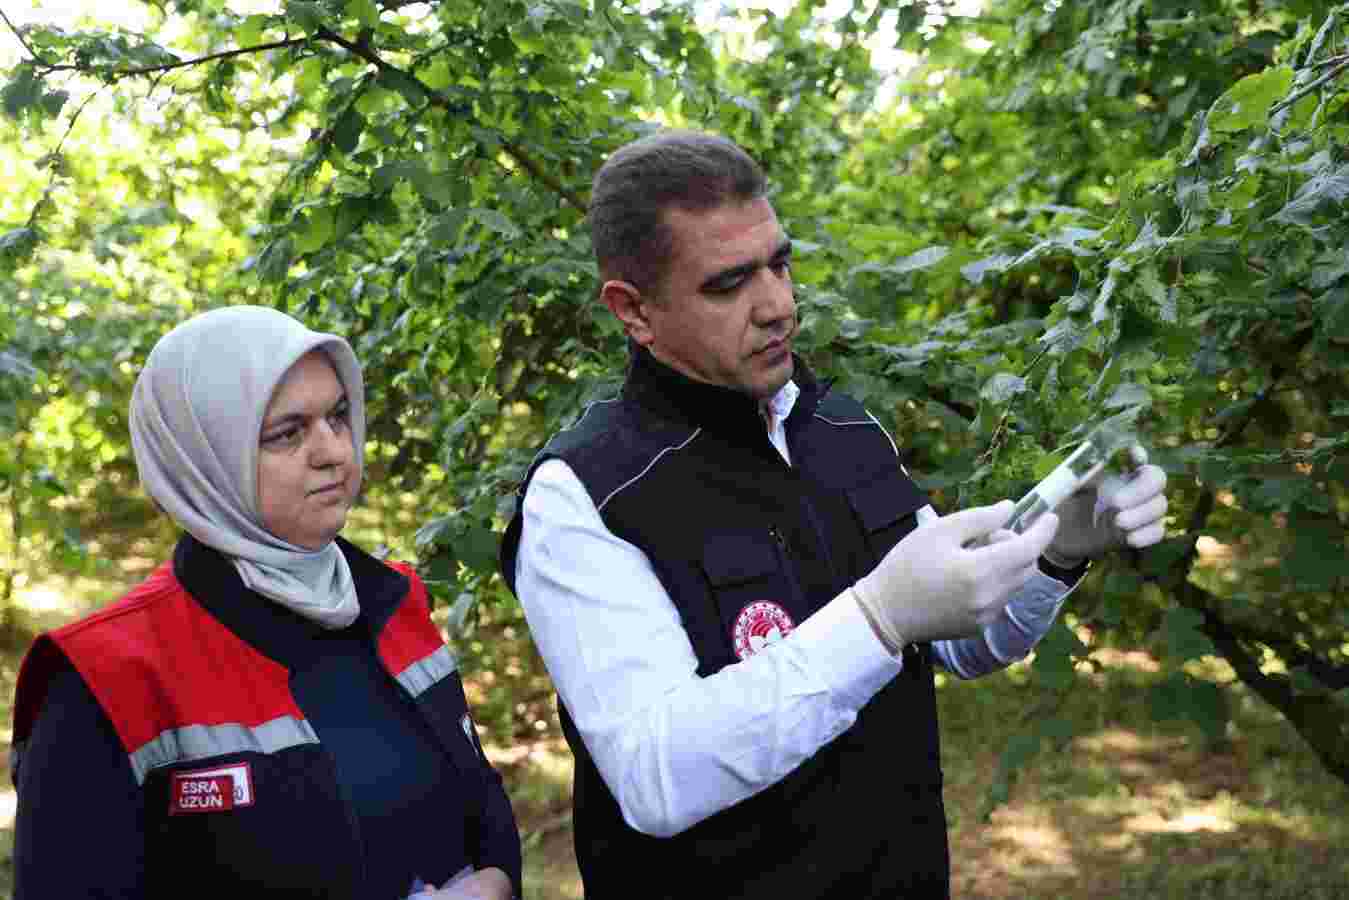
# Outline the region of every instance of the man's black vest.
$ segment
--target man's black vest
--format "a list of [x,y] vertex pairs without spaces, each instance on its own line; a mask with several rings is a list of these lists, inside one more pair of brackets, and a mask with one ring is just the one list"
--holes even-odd
[[[782,625],[781,609],[797,625],[875,566],[883,555],[916,525],[915,514],[928,500],[900,468],[892,441],[859,403],[818,383],[798,359],[794,378],[802,393],[785,423],[791,466],[770,443],[755,400],[740,392],[688,380],[639,349],[620,399],[592,405],[575,426],[554,436],[533,464],[560,457],[578,475],[611,532],[642,550],[677,607],[705,677],[764,645],[765,626]],[[841,898],[947,898],[948,863],[931,655],[926,647],[907,651],[902,673],[863,709],[855,724],[777,784],[673,837],[659,840],[628,827],[564,707],[560,709],[564,732],[576,759],[574,814],[575,849],[588,900],[642,898]],[[502,543],[501,568],[512,590],[521,529],[519,508]]]

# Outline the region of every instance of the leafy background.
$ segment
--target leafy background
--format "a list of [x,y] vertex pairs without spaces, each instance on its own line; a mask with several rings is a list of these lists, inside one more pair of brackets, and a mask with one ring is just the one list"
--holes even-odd
[[[969,828],[1017,798],[1019,776],[1052,795],[1055,762],[1102,741],[1103,716],[1191,737],[1183,747],[1210,762],[1251,737],[1255,716],[1295,744],[1340,803],[1349,774],[1346,427],[1349,416],[1349,114],[1346,110],[1349,6],[1307,2],[914,2],[838,0],[722,10],[703,2],[389,0],[170,0],[129,4],[115,21],[6,5],[0,212],[0,623],[16,654],[39,628],[75,613],[70,597],[109,598],[162,556],[173,532],[139,494],[124,421],[131,382],[155,338],[191,313],[236,302],[273,305],[349,338],[368,369],[370,486],[352,535],[415,561],[431,583],[491,741],[506,766],[553,774],[516,785],[535,843],[565,833],[566,755],[557,753],[551,694],[516,604],[493,571],[496,545],[529,457],[546,436],[615,386],[624,361],[621,335],[599,303],[583,213],[591,174],[611,149],[663,123],[708,128],[732,136],[763,162],[794,245],[805,354],[876,412],[941,510],[1019,495],[1101,416],[1127,418],[1169,474],[1172,517],[1161,547],[1097,564],[1031,663],[973,685],[942,685],[947,734],[990,743],[990,758],[946,764],[954,785],[970,780]],[[1262,896],[1343,892],[1349,875],[1332,865],[1311,876],[1262,869],[1260,890],[1221,872],[1206,883]],[[988,741],[966,713],[990,696],[1018,710]],[[1119,696],[1119,660],[1146,660],[1145,673]]]

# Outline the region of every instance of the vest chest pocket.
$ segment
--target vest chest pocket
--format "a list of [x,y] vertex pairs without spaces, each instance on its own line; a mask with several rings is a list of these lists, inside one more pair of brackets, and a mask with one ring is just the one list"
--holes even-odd
[[846,491],[848,501],[866,542],[874,557],[873,564],[878,563],[890,549],[917,526],[916,511],[929,504],[926,494],[896,466]]
[[776,529],[765,526],[762,531],[725,533],[709,537],[704,547],[703,568],[710,587],[724,641],[722,652],[731,651],[726,663],[743,660],[787,636],[809,613],[785,541]]

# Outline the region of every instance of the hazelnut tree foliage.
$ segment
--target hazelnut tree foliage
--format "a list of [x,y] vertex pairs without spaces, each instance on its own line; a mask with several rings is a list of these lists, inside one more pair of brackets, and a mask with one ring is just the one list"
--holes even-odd
[[[1157,717],[1191,719],[1212,739],[1225,733],[1230,691],[1195,660],[1220,656],[1247,688],[1282,713],[1337,776],[1349,782],[1348,550],[1349,372],[1349,5],[1308,2],[990,1],[980,17],[961,18],[949,4],[859,0],[842,16],[806,0],[785,14],[739,12],[747,35],[698,26],[699,4],[579,0],[440,0],[289,0],[249,14],[222,0],[167,0],[147,6],[144,31],[5,24],[21,52],[0,82],[15,187],[0,210],[0,498],[23,547],[80,557],[72,522],[96,520],[100,496],[135,492],[124,421],[130,382],[156,336],[190,312],[225,303],[269,303],[349,337],[367,367],[372,483],[419,496],[420,528],[406,546],[466,628],[475,605],[511,603],[494,571],[497,540],[533,450],[591,400],[613,393],[624,364],[623,336],[599,303],[583,216],[591,174],[611,149],[663,122],[719,130],[749,148],[769,171],[777,208],[793,239],[806,357],[865,401],[894,433],[907,463],[944,511],[1022,493],[1102,416],[1129,422],[1169,474],[1173,521],[1163,546],[1097,563],[1064,617],[1042,645],[1031,670],[1052,700],[1027,712],[1024,734],[1006,750],[994,800],[1042,743],[1072,736],[1054,701],[1081,687],[1091,648],[1109,643],[1152,650],[1168,672],[1151,697]],[[918,67],[888,78],[873,68],[869,46],[890,24]]]

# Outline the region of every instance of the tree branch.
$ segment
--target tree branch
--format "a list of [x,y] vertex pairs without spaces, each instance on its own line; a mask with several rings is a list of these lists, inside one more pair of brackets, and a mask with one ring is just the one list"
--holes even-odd
[[[1198,533],[1204,526],[1215,505],[1215,493],[1211,487],[1205,487],[1196,502],[1186,534],[1193,536],[1187,552],[1176,562],[1176,569],[1181,575],[1182,583],[1188,584],[1188,573],[1192,564],[1198,555],[1197,545]],[[1258,395],[1245,414],[1237,419],[1214,443],[1213,449],[1221,449],[1231,445],[1254,419],[1261,406],[1275,392],[1279,384],[1290,372],[1284,364],[1275,364],[1272,369],[1270,381]],[[1310,342],[1317,330],[1313,324],[1296,333],[1290,347],[1289,358],[1295,358]]]
[[180,60],[166,64],[125,69],[74,64],[53,65],[39,62],[39,67],[43,72],[74,71],[91,74],[101,74],[115,78],[131,77],[162,73],[177,69],[264,51],[304,45],[310,41],[308,37],[282,40],[243,48],[236,48],[186,60]]
[[46,61],[41,57],[27,40],[23,34],[12,22],[2,9],[0,9],[0,16],[6,25],[15,36],[27,52],[41,65],[47,65]]
[[1335,79],[1347,69],[1349,69],[1349,58],[1341,58],[1331,69],[1310,83],[1290,95],[1270,109],[1271,116],[1291,106],[1304,97],[1318,89],[1325,84]]
[[[454,107],[446,96],[432,89],[411,73],[390,64],[365,43],[352,41],[324,27],[315,33],[316,37],[334,43],[373,65],[381,72],[395,75],[415,83],[426,96],[431,104],[440,108],[453,111]],[[581,196],[564,185],[557,179],[545,171],[541,164],[519,145],[503,137],[500,142],[503,150],[532,177],[543,184],[580,212],[585,213],[588,205]]]
[[1349,666],[1336,666],[1312,652],[1300,647],[1289,637],[1270,633],[1254,627],[1223,622],[1224,626],[1233,637],[1239,640],[1264,644],[1282,656],[1291,668],[1305,668],[1309,675],[1331,692],[1349,688]]
[[96,90],[86,98],[71,116],[66,128],[55,149],[44,157],[51,171],[48,183],[41,195],[32,208],[26,227],[35,228],[42,209],[55,187],[62,165],[61,153],[65,143],[74,129],[78,120],[85,109],[98,94]]
[[[1201,588],[1186,581],[1180,598],[1183,605],[1202,614],[1204,619],[1201,629],[1213,642],[1218,651],[1234,669],[1239,679],[1267,703],[1280,712],[1306,742],[1328,770],[1342,781],[1349,784],[1349,759],[1344,756],[1343,740],[1338,739],[1337,719],[1329,698],[1296,694],[1287,676],[1265,674],[1257,661],[1240,642],[1241,638],[1225,623],[1208,602],[1211,596]],[[1341,711],[1339,719],[1345,718]]]
[[954,398],[949,391],[938,387],[928,386],[926,394],[929,399],[945,406],[972,423],[978,414],[977,409]]

